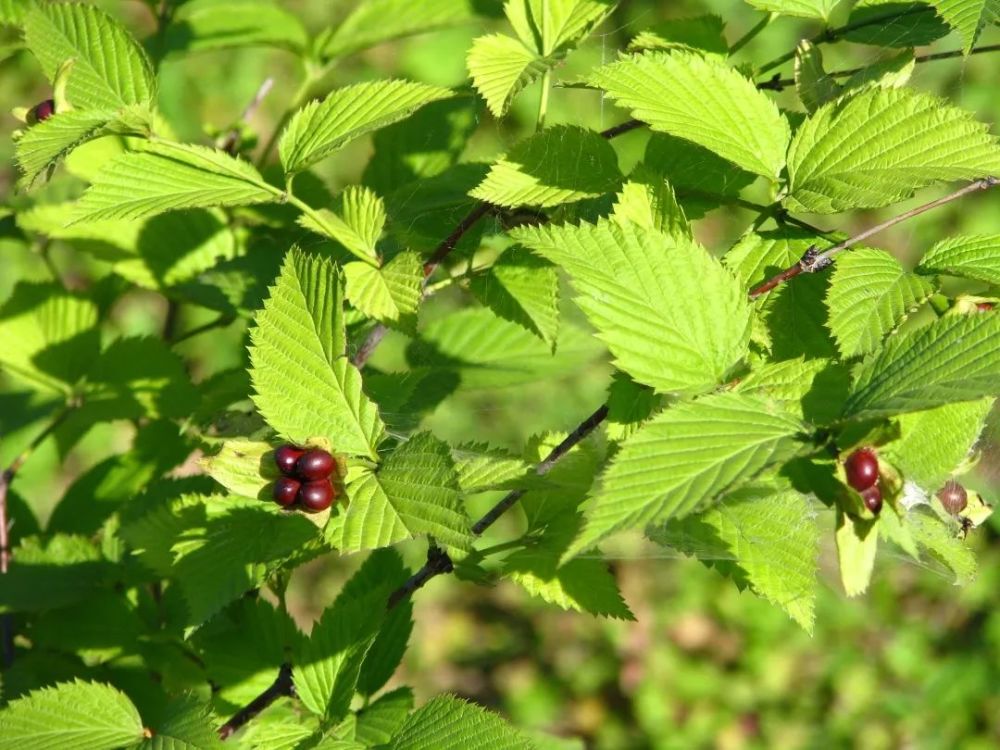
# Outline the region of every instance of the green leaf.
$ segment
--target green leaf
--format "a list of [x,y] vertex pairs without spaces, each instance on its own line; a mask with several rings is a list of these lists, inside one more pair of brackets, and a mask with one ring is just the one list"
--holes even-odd
[[403,726],[387,746],[387,750],[467,750],[471,748],[481,748],[485,750],[531,750],[532,744],[496,714],[452,696],[445,695],[436,697],[409,716]]
[[802,210],[817,213],[832,213],[857,208],[877,208],[903,200],[918,189],[938,181],[973,179],[1000,171],[1000,149],[985,125],[975,121],[972,115],[930,95],[907,89],[870,88],[823,106],[798,128],[788,152],[789,193],[784,202],[791,211]]
[[984,27],[1000,20],[1000,2],[996,0],[928,0],[943,20],[959,33],[963,41],[963,50],[967,54],[971,51]]
[[836,515],[836,524],[835,535],[841,580],[846,593],[850,597],[858,596],[867,590],[874,567],[874,562],[878,545],[878,519],[869,521],[852,518],[838,508]]
[[484,98],[491,113],[499,118],[505,115],[516,95],[528,85],[539,77],[551,66],[551,62],[541,57],[519,40],[503,34],[493,34],[476,38],[469,51],[466,63],[475,88]]
[[401,564],[397,553],[386,552],[371,556],[346,585],[332,606],[327,609],[297,650],[293,664],[293,677],[297,695],[308,709],[334,724],[346,716],[366,654],[378,635],[379,628],[386,616],[385,602],[397,576],[377,577],[378,572],[392,571],[397,574]]
[[44,172],[51,173],[57,163],[78,146],[103,134],[107,126],[114,118],[113,112],[98,110],[75,110],[55,114],[46,120],[29,127],[16,143],[16,157],[21,172],[20,185],[28,187]]
[[662,176],[669,176],[669,181],[684,212],[690,219],[699,218],[709,211],[729,202],[738,195],[741,189],[751,184],[757,178],[710,151],[689,141],[662,133],[652,133],[648,141],[643,159],[643,168]]
[[307,46],[308,36],[298,17],[269,0],[191,0],[178,8],[165,32],[164,46],[171,52],[193,52],[236,47],[267,46],[285,48],[299,53]]
[[269,443],[245,439],[226,440],[218,452],[199,461],[199,466],[211,477],[233,494],[247,497],[265,499],[263,494],[280,474],[274,462],[274,449]]
[[406,351],[407,360],[411,367],[427,367],[434,371],[434,378],[440,380],[449,372],[457,376],[463,388],[472,389],[494,388],[554,379],[578,372],[581,367],[600,356],[601,349],[590,333],[574,325],[564,324],[561,328],[555,353],[537,337],[518,325],[499,318],[489,309],[466,309],[435,321],[428,325]]
[[32,284],[21,281],[0,309],[0,369],[36,387],[58,392],[68,392],[90,366],[99,348],[98,313],[96,305],[88,299],[72,294],[55,284]]
[[452,450],[455,460],[455,470],[461,491],[466,494],[523,486],[527,474],[532,471],[532,465],[523,459],[498,448],[492,448],[485,444],[464,444]]
[[412,690],[406,687],[401,687],[381,696],[374,702],[357,712],[356,738],[367,746],[375,746],[390,742],[394,734],[400,729],[413,708],[414,700]]
[[109,685],[79,681],[74,681],[34,691],[9,703],[0,713],[0,747],[4,750],[111,750],[140,741],[143,737],[143,724],[136,708],[124,694]]
[[384,203],[373,191],[365,187],[352,185],[346,188],[337,198],[336,211],[321,209],[316,212],[322,217],[322,224],[309,215],[303,214],[298,221],[302,226],[321,235],[330,237],[343,245],[359,257],[377,258],[376,244],[382,233],[386,222],[386,215]]
[[605,421],[605,429],[609,440],[620,441],[630,436],[659,408],[662,399],[650,388],[634,382],[623,373],[616,372],[609,388],[607,401],[608,415]]
[[604,473],[600,488],[585,507],[586,525],[574,541],[564,559],[590,548],[615,531],[686,515],[703,502],[711,501],[721,493],[752,478],[767,467],[792,457],[800,449],[796,436],[804,427],[792,416],[769,408],[765,402],[740,394],[722,393],[675,405],[653,417],[624,442]]
[[422,433],[412,437],[386,457],[377,474],[369,474],[348,486],[350,500],[339,547],[346,552],[384,547],[421,534],[429,534],[442,544],[467,549],[471,544],[468,523],[458,490],[458,479],[448,446],[428,433]]
[[207,703],[203,703],[193,696],[189,695],[172,700],[167,706],[161,719],[152,725],[153,737],[145,740],[138,746],[142,750],[221,750],[224,746],[218,735],[216,726],[217,720]]
[[[368,697],[378,692],[389,680],[402,662],[413,627],[413,604],[410,598],[389,610],[373,643],[366,653],[357,682],[357,692]],[[360,597],[373,589],[380,589],[387,603],[390,590],[395,590],[410,578],[411,571],[405,567],[399,553],[393,549],[382,549],[370,554],[363,565],[343,589],[342,596]]]
[[[251,332],[251,377],[256,393],[253,398],[261,414],[276,431],[294,443],[304,443],[311,437],[325,436],[337,452],[376,458],[376,448],[383,435],[384,427],[375,406],[363,393],[360,373],[347,358],[342,304],[343,286],[340,273],[331,262],[293,248],[286,256],[281,273]],[[295,399],[287,399],[291,388],[297,394]]]
[[0,591],[0,612],[25,612],[46,610],[64,606],[93,597],[110,578],[115,568],[110,562],[102,558],[98,549],[89,539],[79,536],[56,534],[44,540],[34,537],[25,538],[12,553],[17,565],[11,565]]
[[846,32],[844,38],[853,43],[899,48],[904,48],[928,45],[950,33],[949,27],[924,0],[913,2],[894,0],[862,0],[852,9],[847,25],[850,30]]
[[32,7],[31,0],[0,0],[0,24],[11,25],[21,25],[25,16]]
[[717,386],[746,353],[749,336],[749,305],[732,275],[699,244],[631,224],[620,226],[605,220],[596,225],[526,228],[512,231],[513,238],[567,271],[578,294],[576,300],[614,356],[616,365],[635,379],[662,392],[701,392]]
[[649,229],[657,229],[665,234],[692,239],[691,229],[683,208],[679,205],[673,188],[664,175],[641,163],[632,173],[619,192],[611,214],[618,223],[634,223]]
[[152,65],[142,48],[126,29],[104,11],[92,5],[72,3],[36,3],[25,19],[24,26],[27,45],[38,59],[47,77],[53,82],[59,67],[73,59],[66,91],[69,101],[78,108],[115,109],[130,105],[149,105],[155,100],[156,84]]
[[511,554],[505,561],[504,574],[532,595],[567,610],[589,613],[593,615],[625,620],[635,619],[622,597],[614,577],[603,559],[574,559],[559,567],[545,554],[533,554],[530,549],[524,552]]
[[226,605],[256,586],[289,558],[302,553],[304,547],[311,542],[317,542],[319,535],[314,523],[300,513],[285,513],[275,505],[229,497],[203,501],[209,514],[206,518],[184,529],[170,548],[174,556],[173,573],[188,608],[187,624],[199,627]]
[[505,3],[504,11],[516,33],[525,45],[533,46],[541,55],[548,55],[566,51],[591,33],[617,5],[616,0],[529,0],[525,2],[518,0],[509,0]]
[[725,38],[724,32],[725,22],[717,15],[706,14],[687,18],[673,18],[668,21],[656,24],[638,33],[629,43],[628,51],[635,51],[651,49],[678,49],[710,54],[724,58],[729,56],[729,45]]
[[840,256],[835,265],[826,301],[830,314],[829,325],[843,357],[848,358],[869,353],[877,349],[885,336],[897,328],[903,320],[934,292],[934,287],[920,276],[905,271],[899,262],[886,251],[859,247]]
[[777,13],[782,15],[829,20],[831,11],[839,4],[841,0],[747,0],[748,3],[759,10]]
[[957,584],[966,585],[975,579],[977,570],[976,559],[972,552],[961,539],[956,536],[952,527],[944,523],[939,519],[928,514],[912,511],[906,517],[906,523],[914,538],[931,556],[945,564],[955,575]]
[[647,532],[653,541],[696,557],[706,549],[725,556],[721,559],[704,559],[705,563],[733,579],[741,589],[748,587],[756,594],[778,606],[809,633],[813,632],[817,586],[816,574],[819,534],[814,512],[804,498],[796,492],[750,488],[733,494],[708,511],[670,522]]
[[113,159],[102,168],[78,203],[75,222],[105,219],[136,219],[182,208],[243,205],[272,202],[283,195],[280,190],[267,184],[251,164],[220,151],[198,146],[158,140],[144,145],[143,150],[127,152]]
[[950,237],[935,244],[922,259],[916,271],[925,274],[946,274],[984,282],[1000,287],[1000,235],[979,235]]
[[316,46],[323,58],[327,59],[341,57],[384,42],[474,21],[478,4],[475,0],[423,0],[416,2],[409,0],[369,0],[360,4],[334,29],[323,32],[317,39]]
[[901,439],[882,447],[880,451],[905,477],[929,493],[936,492],[967,458],[980,437],[986,418],[995,402],[993,398],[979,400],[946,405],[933,409],[900,415],[899,420]]
[[813,113],[822,105],[834,100],[842,94],[842,87],[824,70],[822,53],[819,47],[814,45],[808,41],[802,40],[796,50],[794,74],[797,94],[808,112]]
[[470,290],[477,299],[500,317],[518,324],[538,336],[551,347],[555,348],[559,325],[559,282],[557,268],[529,253],[523,248],[515,246],[504,251],[492,265],[487,273],[473,277],[470,284]]
[[407,117],[424,105],[453,96],[450,90],[424,84],[400,80],[382,80],[353,85],[334,90],[322,102],[313,101],[296,112],[282,134],[279,151],[286,174],[297,173],[328,156],[356,138]]
[[630,111],[632,116],[648,123],[654,131],[666,132],[702,146],[748,171],[775,180],[785,163],[785,153],[790,135],[788,123],[775,104],[748,79],[722,62],[693,53],[675,51],[667,53],[656,52],[632,56],[598,69],[590,78],[591,83],[604,89],[612,100]]
[[976,400],[986,396],[1000,396],[1000,349],[996,345],[1000,331],[1000,313],[991,312],[972,315],[947,316],[923,327],[891,338],[884,347],[859,367],[851,395],[844,408],[844,416],[859,419],[895,413],[924,410],[950,403]]
[[422,260],[418,254],[404,250],[379,269],[361,261],[347,263],[343,268],[346,285],[346,296],[353,306],[368,316],[386,325],[412,333],[416,330],[417,311],[422,298],[424,277]]
[[519,143],[504,157],[494,164],[486,178],[470,195],[495,205],[513,207],[525,205],[547,207],[599,196],[614,189],[621,180],[616,154],[610,143],[596,132],[575,126],[561,125],[549,128]]
[[846,366],[827,359],[807,359],[801,357],[782,361],[770,362],[750,372],[736,387],[737,392],[776,403],[782,408],[812,424],[827,424],[834,421],[839,417],[850,386],[849,372]]

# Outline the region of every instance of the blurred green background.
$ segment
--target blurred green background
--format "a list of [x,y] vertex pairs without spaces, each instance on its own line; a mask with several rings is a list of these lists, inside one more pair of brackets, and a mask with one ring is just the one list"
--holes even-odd
[[[832,551],[825,548],[815,634],[811,638],[779,611],[737,588],[697,561],[650,556],[654,548],[632,538],[618,544],[614,568],[637,622],[603,621],[544,605],[513,586],[478,587],[446,576],[417,594],[413,646],[396,681],[416,686],[418,703],[441,691],[452,691],[503,711],[518,724],[585,738],[588,748],[992,748],[1000,746],[1000,555],[998,514],[968,540],[980,556],[981,572],[976,584],[959,590],[943,570],[921,567],[881,552],[871,593],[850,601],[839,590]],[[162,111],[181,139],[203,142],[235,121],[266,77],[276,83],[250,124],[266,138],[302,77],[298,63],[289,53],[261,48],[167,56],[160,69]],[[429,417],[426,425],[448,441],[486,440],[519,449],[533,433],[572,428],[602,400],[611,370],[600,363],[566,377],[499,390],[458,392]],[[451,86],[467,86],[464,57],[473,37],[504,24],[499,19],[388,44],[347,59],[323,82],[326,88],[390,74]],[[558,70],[558,80],[569,81],[616,54],[637,31],[657,22],[709,12],[722,16],[731,43],[763,15],[736,0],[626,0],[600,32]],[[15,486],[42,525],[73,479],[105,457],[128,449],[133,433],[128,423],[95,427],[64,461],[48,440],[20,473]],[[948,97],[992,125],[1000,115],[999,52],[918,65],[910,85]],[[1000,232],[997,195],[987,194],[952,204],[880,235],[877,243],[910,264],[938,240],[952,233]],[[27,199],[13,192],[11,131],[19,125],[8,112],[48,97],[47,84],[29,53],[8,47],[17,35],[7,28],[0,32],[1,193],[4,203],[17,205]],[[330,555],[295,572],[289,602],[296,619],[307,629],[359,561]],[[52,405],[37,402],[0,374],[0,463],[7,464],[40,428]],[[490,160],[532,130],[538,97],[537,86],[520,97],[509,119],[497,123],[483,110],[465,159]],[[19,279],[46,278],[45,261],[8,218],[0,220],[0,303]],[[245,324],[182,344],[197,379],[242,362]],[[603,128],[627,118],[593,92],[555,89],[547,120]],[[781,18],[740,51],[735,62],[764,63],[821,30],[815,22]],[[151,292],[132,292],[114,305],[110,331],[158,334],[164,325],[166,300]],[[85,288],[104,272],[98,260],[53,242],[48,257],[67,286]],[[994,418],[981,443],[982,459],[970,484],[994,503],[1000,483],[1000,419]],[[334,191],[358,179],[372,148],[364,138],[321,165],[321,176]],[[716,211],[695,225],[698,237],[715,252],[723,252],[748,224],[748,213]],[[286,0],[312,31],[330,25],[350,9],[352,1]],[[878,58],[879,48],[844,43],[824,47],[828,69],[861,65]],[[142,2],[101,2],[144,39],[155,29],[151,12]],[[879,211],[814,219],[819,226],[852,232],[891,214]],[[647,135],[639,130],[613,141],[625,168],[639,159]],[[40,192],[41,199],[77,195],[85,182],[62,177]],[[468,300],[457,292],[432,300],[423,321]],[[210,319],[213,313],[187,306],[177,324],[183,330]],[[397,362],[403,341],[389,339],[374,364]],[[933,52],[961,47],[954,34],[934,43]],[[498,523],[486,543],[503,540],[513,526]],[[997,43],[1000,35],[994,26],[985,30],[979,45]],[[784,92],[777,100],[794,110],[794,93]],[[405,549],[411,563],[419,565],[422,549]],[[912,206],[935,196],[924,190]]]

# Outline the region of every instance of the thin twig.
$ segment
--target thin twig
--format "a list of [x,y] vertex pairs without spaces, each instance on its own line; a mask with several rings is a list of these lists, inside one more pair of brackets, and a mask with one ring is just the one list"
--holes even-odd
[[225,740],[230,737],[243,726],[258,715],[272,703],[282,697],[294,695],[294,688],[291,665],[286,663],[281,665],[275,681],[259,695],[236,713],[217,730],[220,739]]
[[606,139],[612,139],[620,135],[645,126],[646,123],[637,119],[632,119],[606,129],[600,132],[601,136]]
[[[267,77],[263,82],[252,99],[244,109],[238,121],[240,123],[245,123],[254,115],[267,95],[273,87],[274,82],[273,78]],[[220,149],[234,155],[238,149],[241,133],[238,125],[231,128],[227,133],[220,146]]]
[[832,256],[841,251],[859,243],[871,236],[893,226],[923,213],[961,198],[969,194],[994,187],[1000,180],[994,177],[986,177],[975,181],[943,197],[914,208],[859,233],[821,252],[814,246],[810,247],[802,258],[796,264],[785,269],[753,289],[749,294],[750,298],[754,299],[768,292],[792,278],[803,273],[813,273],[824,269],[832,264]]
[[[391,608],[397,605],[438,575],[452,571],[452,564],[446,553],[435,546],[431,546],[428,551],[428,558],[425,565],[390,595],[387,606]],[[583,440],[607,418],[608,407],[603,405],[581,423],[535,467],[535,475],[542,476],[548,473],[562,457]],[[491,526],[525,494],[525,490],[519,489],[510,492],[496,504],[472,526],[472,533],[478,536]]]
[[[1000,44],[996,44],[974,48],[967,53],[960,49],[917,56],[913,58],[913,62],[917,64],[993,52],[1000,51]],[[780,91],[795,84],[794,78],[781,78],[776,76],[768,80],[757,84],[757,89]],[[825,74],[830,77],[837,78],[848,77],[867,70],[870,66],[865,66],[832,71]]]
[[[9,567],[11,555],[9,534],[10,530],[7,499],[10,486],[20,468],[31,455],[58,427],[80,403],[76,401],[70,401],[51,419],[49,423],[11,462],[0,474],[0,574],[7,574]],[[13,663],[14,655],[12,622],[9,614],[4,614],[0,620],[3,665],[6,669]]]
[[761,20],[740,38],[730,46],[728,53],[730,57],[735,54],[744,47],[773,21],[779,14],[771,12],[766,14]]
[[222,313],[217,317],[201,325],[187,331],[179,335],[171,341],[171,345],[175,345],[206,332],[213,329],[227,326],[234,322],[236,318],[232,314]]

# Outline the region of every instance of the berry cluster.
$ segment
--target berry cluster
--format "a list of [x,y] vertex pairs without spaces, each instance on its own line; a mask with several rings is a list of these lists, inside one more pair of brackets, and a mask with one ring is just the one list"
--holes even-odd
[[878,484],[879,474],[879,466],[877,457],[872,449],[865,447],[852,452],[845,461],[845,472],[848,484],[860,494],[866,507],[877,516],[882,507],[882,495]]
[[319,512],[330,507],[337,494],[336,489],[330,478],[334,473],[336,467],[333,457],[325,450],[300,448],[287,444],[275,449],[274,457],[277,467],[283,476],[275,482],[272,495],[275,501],[283,507],[288,508],[297,503],[308,512]]

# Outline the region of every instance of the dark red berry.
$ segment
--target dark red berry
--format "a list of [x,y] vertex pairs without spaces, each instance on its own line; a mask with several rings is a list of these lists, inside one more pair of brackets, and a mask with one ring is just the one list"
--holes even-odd
[[298,459],[295,466],[295,473],[297,477],[305,481],[315,481],[328,478],[334,470],[334,461],[332,457],[327,451],[318,449],[311,449],[302,454]]
[[49,119],[55,112],[55,104],[53,99],[47,99],[36,105],[31,111],[29,116],[29,120],[37,123]]
[[989,302],[979,302],[976,306],[977,310],[981,312],[986,312],[994,310],[994,304]]
[[274,484],[272,494],[275,501],[283,507],[289,507],[294,504],[301,487],[301,483],[296,479],[288,477],[280,477]]
[[949,480],[937,493],[938,498],[947,512],[955,516],[967,507],[967,493],[964,487],[954,480]]
[[874,452],[869,448],[861,448],[850,454],[845,462],[845,469],[847,481],[851,487],[860,492],[871,487],[877,482],[879,474],[878,460]]
[[304,450],[288,444],[285,444],[276,449],[274,453],[274,459],[277,466],[280,471],[287,476],[293,476],[294,474],[297,460],[304,454]]
[[318,512],[329,508],[335,496],[335,491],[328,478],[316,481],[308,482],[302,485],[298,494],[298,499],[303,508],[310,512]]
[[879,514],[883,504],[882,495],[879,486],[876,484],[860,492],[866,508],[875,515]]

